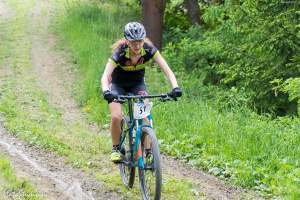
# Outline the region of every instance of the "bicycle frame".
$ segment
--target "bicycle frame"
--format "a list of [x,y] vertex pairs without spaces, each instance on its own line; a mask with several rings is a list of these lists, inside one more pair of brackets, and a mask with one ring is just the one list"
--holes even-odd
[[[130,144],[130,148],[131,162],[129,163],[124,163],[127,164],[132,164],[131,168],[132,167],[137,167],[140,169],[145,169],[144,162],[142,158],[142,152],[140,142],[141,142],[141,138],[142,128],[144,127],[148,127],[152,128],[152,118],[151,114],[147,116],[148,121],[149,119],[150,125],[145,125],[144,123],[144,119],[134,119],[133,112],[133,103],[134,103],[133,99],[128,99],[128,107],[129,121],[128,125],[129,129],[129,139],[130,141],[134,141],[134,143]],[[124,141],[126,136],[125,134],[121,140],[121,145]],[[134,137],[134,132],[136,133]]]

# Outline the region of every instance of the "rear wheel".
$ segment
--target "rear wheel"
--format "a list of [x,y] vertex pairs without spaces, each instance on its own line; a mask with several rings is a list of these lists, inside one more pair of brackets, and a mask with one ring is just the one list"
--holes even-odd
[[161,170],[159,146],[153,129],[152,128],[144,127],[142,130],[141,144],[142,147],[143,157],[145,168],[143,169],[139,169],[140,188],[142,192],[143,200],[160,200],[161,195],[162,175]]
[[125,118],[124,117],[121,123],[121,141],[122,143],[120,147],[120,150],[123,155],[123,163],[122,161],[119,165],[120,174],[122,179],[122,181],[127,188],[132,188],[134,183],[135,175],[135,166],[134,168],[131,164],[132,157],[131,159],[131,152],[132,154],[130,147],[131,141],[129,141],[129,136],[128,132],[129,132],[128,124],[128,120]]

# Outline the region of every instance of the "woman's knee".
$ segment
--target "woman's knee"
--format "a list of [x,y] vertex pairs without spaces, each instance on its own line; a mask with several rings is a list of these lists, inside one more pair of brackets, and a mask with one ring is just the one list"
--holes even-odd
[[120,113],[115,113],[117,112],[111,114],[111,119],[112,123],[117,123],[121,122],[122,118],[122,114]]

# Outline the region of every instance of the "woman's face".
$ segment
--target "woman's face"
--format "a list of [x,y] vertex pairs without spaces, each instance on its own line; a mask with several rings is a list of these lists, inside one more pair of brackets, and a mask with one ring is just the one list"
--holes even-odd
[[142,48],[144,44],[144,40],[139,40],[135,41],[128,41],[128,45],[131,51],[135,54],[139,54],[141,49]]

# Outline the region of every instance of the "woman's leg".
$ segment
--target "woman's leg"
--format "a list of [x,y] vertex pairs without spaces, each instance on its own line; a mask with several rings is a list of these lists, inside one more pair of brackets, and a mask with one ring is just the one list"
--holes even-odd
[[[118,147],[120,140],[121,129],[122,113],[121,105],[120,103],[112,102],[109,105],[109,107],[111,116],[110,133],[111,131],[112,143],[113,147],[112,148],[112,152],[110,158],[112,162],[119,162],[122,160],[122,156],[119,150],[119,147]],[[111,87],[111,91],[115,94],[117,95],[124,94],[124,89],[121,87],[115,84],[112,84]]]
[[[113,146],[119,144],[121,129],[120,125],[122,118],[122,112],[121,108],[122,108],[120,103],[111,102],[109,105],[110,112],[111,116],[111,119],[110,130],[112,138],[112,142]],[[117,84],[112,83],[111,86],[111,91],[116,95],[120,95],[125,94],[125,92],[124,88]]]
[[122,118],[122,114],[121,105],[122,104],[113,102],[109,104],[109,107],[111,115],[111,119],[110,130],[112,138],[112,142],[113,146],[115,146],[119,144],[121,130],[121,126],[120,126]]

